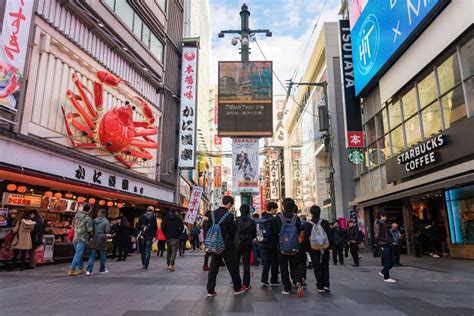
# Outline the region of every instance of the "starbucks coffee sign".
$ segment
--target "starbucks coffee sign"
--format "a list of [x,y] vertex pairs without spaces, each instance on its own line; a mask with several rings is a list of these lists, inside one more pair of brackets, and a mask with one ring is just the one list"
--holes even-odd
[[397,156],[397,163],[404,166],[404,167],[407,172],[411,172],[432,164],[436,163],[437,159],[436,155],[436,151],[444,145],[445,143],[444,135],[441,134],[423,143],[418,145],[403,153]]

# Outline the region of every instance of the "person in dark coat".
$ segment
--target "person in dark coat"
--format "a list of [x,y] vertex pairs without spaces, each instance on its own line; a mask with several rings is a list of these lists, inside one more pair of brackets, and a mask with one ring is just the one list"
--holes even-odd
[[333,225],[332,236],[333,234],[333,242],[332,246],[333,256],[333,261],[334,265],[337,265],[339,258],[339,262],[342,266],[344,263],[344,246],[346,242],[346,233],[340,226],[340,224],[338,220],[336,220]]
[[43,245],[44,222],[38,211],[39,210],[34,209],[31,214],[30,217],[36,224],[31,234],[32,244],[32,248],[29,252],[29,256],[30,260],[29,262],[29,266],[30,270],[35,268],[37,263],[36,260],[36,250],[39,246]]
[[237,267],[239,267],[240,261],[242,257],[243,271],[243,285],[247,288],[251,288],[250,283],[250,255],[253,245],[253,241],[256,236],[256,225],[254,220],[250,218],[250,205],[241,205],[240,209],[241,217],[236,220],[236,234],[235,241],[237,260]]
[[126,217],[122,216],[118,221],[118,226],[116,231],[117,237],[118,257],[116,261],[125,261],[128,256],[129,242],[130,236],[129,238],[130,230],[130,224]]
[[352,221],[349,221],[349,228],[347,232],[347,241],[349,245],[350,249],[350,252],[353,259],[353,264],[350,266],[357,267],[359,266],[358,241],[358,230],[356,226],[354,221],[350,220]]
[[177,213],[175,209],[172,209],[169,214],[164,217],[163,222],[161,227],[164,234],[166,238],[167,244],[167,262],[168,270],[175,271],[175,264],[176,254],[180,245],[180,238],[184,229],[183,223],[180,217]]
[[386,225],[386,216],[384,211],[380,211],[376,214],[377,218],[374,224],[374,236],[375,240],[378,245],[382,250],[382,255],[383,269],[379,273],[379,275],[384,277],[385,282],[393,283],[398,282],[390,277],[390,271],[395,264],[395,260],[392,242],[389,236],[388,229]]
[[149,265],[153,240],[156,236],[157,226],[156,219],[153,213],[154,211],[154,206],[149,206],[146,213],[141,216],[136,226],[137,238],[142,261],[142,266],[144,270],[147,270]]
[[[262,286],[266,287],[271,286],[280,286],[281,284],[278,280],[279,269],[278,258],[277,245],[278,241],[275,236],[275,234],[272,234],[272,237],[267,241],[261,243],[263,262],[263,269],[261,278],[261,282]],[[258,221],[263,224],[264,221],[269,221],[269,226],[272,232],[276,231],[275,222],[276,222],[275,215],[278,209],[278,205],[274,202],[269,202],[267,205],[267,209],[262,214],[261,219]],[[271,269],[270,283],[268,283],[269,273]]]

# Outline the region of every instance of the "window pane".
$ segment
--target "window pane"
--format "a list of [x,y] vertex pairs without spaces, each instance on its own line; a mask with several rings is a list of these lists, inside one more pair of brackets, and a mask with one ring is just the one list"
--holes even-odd
[[381,111],[382,115],[382,128],[383,134],[385,134],[389,132],[388,115],[387,109],[385,108]]
[[434,103],[424,109],[421,114],[423,123],[424,135],[425,138],[429,138],[433,136],[439,132],[442,128],[440,108],[438,102],[434,102]]
[[435,77],[434,76],[434,72],[432,72],[422,80],[418,85],[418,90],[420,103],[420,107],[422,108],[427,105],[431,103],[437,96],[436,85]]
[[157,0],[158,5],[166,12],[166,0]]
[[120,18],[130,29],[131,30],[133,30],[133,18],[134,12],[132,8],[127,2],[126,0],[116,0],[115,7],[115,11]]
[[445,123],[445,128],[449,128],[452,124],[464,118],[466,118],[467,114],[462,87],[462,84],[453,90],[446,94],[441,100],[442,104]]
[[142,40],[146,47],[150,47],[150,38],[151,34],[150,29],[145,25],[147,24],[143,24],[142,39]]
[[463,68],[464,78],[467,78],[469,75],[474,74],[474,38],[471,38],[469,42],[462,46],[461,51],[462,66]]
[[417,112],[416,94],[415,89],[416,88],[412,88],[410,91],[405,94],[402,98],[402,102],[404,119],[408,118],[412,115]]
[[376,151],[375,149],[370,152],[370,158],[373,163],[377,165],[384,164],[385,160],[389,156],[389,146],[386,142],[386,138],[382,138],[377,141],[377,143],[378,147]]
[[457,59],[457,54],[455,53],[444,62],[438,67],[438,78],[440,87],[440,91],[441,95],[448,91],[461,81],[461,77],[458,60]]
[[376,138],[375,120],[373,119],[372,119],[367,123],[366,128],[366,144],[370,144],[375,142]]
[[397,100],[395,101],[392,102],[394,103],[389,104],[389,109],[388,107],[389,113],[390,125],[391,129],[392,129],[401,123],[402,119],[401,114],[400,102]]
[[114,4],[115,0],[107,0],[105,1],[108,6],[112,9],[114,9]]
[[141,18],[136,14],[135,13],[134,20],[134,26],[133,31],[136,36],[141,40],[142,38],[142,28],[143,22]]
[[162,61],[163,51],[163,45],[154,34],[151,34],[150,43],[150,49],[153,54],[157,57],[160,62]]
[[391,143],[390,138],[390,134],[386,134],[380,141],[379,139],[379,148],[384,154],[386,159],[392,156]]
[[467,86],[467,90],[469,94],[469,105],[472,112],[470,113],[474,112],[474,78],[471,78],[467,83],[466,81]]
[[392,145],[393,151],[393,155],[395,155],[401,152],[405,149],[405,145],[403,133],[403,125],[402,125],[397,128],[391,132]]
[[421,131],[418,114],[417,114],[406,122],[405,123],[405,129],[407,141],[407,147],[411,147],[414,143],[415,144],[422,139],[421,135]]
[[462,187],[446,190],[445,193],[447,212],[450,228],[451,242],[454,244],[465,244],[467,243],[474,244],[474,185],[469,186]]

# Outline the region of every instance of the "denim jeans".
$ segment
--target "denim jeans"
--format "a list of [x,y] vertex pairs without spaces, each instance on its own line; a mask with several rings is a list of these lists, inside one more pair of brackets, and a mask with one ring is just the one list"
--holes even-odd
[[150,260],[151,252],[152,245],[153,241],[152,239],[141,239],[140,242],[140,250],[142,263],[143,267],[148,268]]
[[97,252],[99,252],[100,265],[100,269],[99,272],[105,272],[106,250],[107,249],[91,249],[91,253],[90,253],[88,262],[87,271],[89,272],[93,272],[94,263],[97,255]]
[[167,242],[167,265],[170,266],[168,265],[174,266],[175,264],[176,255],[179,247],[180,247],[180,240],[176,239],[168,239]]
[[83,267],[83,255],[86,244],[85,242],[81,241],[74,241],[73,244],[75,251],[75,253],[71,264],[70,269],[74,270],[79,268],[80,269],[84,268]]
[[389,270],[394,266],[395,262],[395,258],[393,248],[389,246],[383,246],[382,256],[383,268],[381,272],[384,276],[384,279],[389,279],[390,277]]
[[261,251],[262,253],[262,247],[258,244],[254,244],[253,247],[253,252],[254,266],[257,267],[258,267],[262,258]]

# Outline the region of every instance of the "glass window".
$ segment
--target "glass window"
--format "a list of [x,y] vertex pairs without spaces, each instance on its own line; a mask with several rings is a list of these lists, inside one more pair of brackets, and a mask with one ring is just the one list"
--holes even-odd
[[422,108],[430,103],[437,98],[436,82],[435,79],[434,72],[431,72],[431,73],[418,83],[418,90],[420,103],[420,107]]
[[117,0],[115,3],[115,11],[120,18],[130,29],[131,30],[133,30],[133,20],[134,12],[132,7],[128,4],[126,0]]
[[407,141],[407,147],[410,147],[418,142],[422,139],[421,134],[421,129],[419,121],[419,117],[418,114],[417,114],[405,122],[405,130]]
[[164,12],[166,12],[166,5],[167,1],[165,0],[156,0],[157,3]]
[[464,78],[466,78],[473,74],[474,74],[474,38],[471,38],[468,42],[461,47],[461,61],[463,69]]
[[403,133],[403,125],[401,125],[395,129],[391,132],[391,136],[393,152],[393,156],[405,150],[405,143]]
[[382,130],[383,134],[387,134],[389,131],[388,117],[388,113],[386,108],[385,108],[381,111],[382,119]]
[[402,97],[403,114],[405,119],[409,118],[412,115],[418,111],[416,97],[416,91],[414,87],[411,90],[404,95]]
[[437,101],[422,110],[422,121],[424,133],[424,138],[429,138],[438,133],[442,129],[442,125],[440,109],[438,102]]
[[390,156],[390,146],[385,142],[388,137],[386,138],[382,138],[377,141],[377,144],[378,148],[371,151],[370,154],[370,158],[373,163],[377,165],[383,164],[388,156]]
[[150,40],[151,32],[149,28],[144,24],[143,23],[142,36],[142,40],[148,48],[150,45]]
[[105,0],[106,4],[113,10],[114,10],[114,6],[115,0]]
[[374,143],[377,137],[376,136],[375,120],[373,119],[371,119],[366,125],[366,144],[369,144]]
[[456,53],[451,56],[445,61],[437,68],[438,74],[438,78],[440,87],[440,91],[441,95],[453,88],[455,85],[461,81],[461,75],[457,58],[457,54]]
[[451,241],[454,244],[474,244],[474,185],[470,185],[445,191],[445,194]]
[[391,143],[390,138],[390,134],[386,134],[383,138],[378,141],[379,150],[384,154],[385,158],[386,159],[387,159],[392,156]]
[[138,38],[142,39],[142,28],[143,22],[141,18],[136,14],[134,16],[134,24],[133,31],[134,33]]
[[153,54],[157,57],[160,62],[162,62],[163,56],[163,45],[159,39],[153,34],[151,34],[150,43],[150,49]]
[[442,105],[443,109],[445,128],[449,128],[452,124],[464,118],[466,118],[467,114],[462,86],[460,85],[451,91],[441,98]]
[[472,78],[466,83],[467,85],[467,90],[469,94],[469,104],[472,114],[474,111],[474,78]]
[[402,122],[402,117],[401,112],[400,103],[397,99],[390,103],[388,109],[389,113],[388,113],[390,122],[390,126],[392,130],[394,128]]

